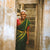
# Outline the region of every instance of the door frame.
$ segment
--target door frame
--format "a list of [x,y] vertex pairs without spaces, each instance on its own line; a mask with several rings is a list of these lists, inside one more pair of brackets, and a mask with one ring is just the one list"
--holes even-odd
[[35,42],[34,40],[35,43],[34,50],[36,50],[36,46],[37,42],[36,43],[37,39],[36,41],[37,37],[37,19],[38,15],[37,12],[38,14],[37,9],[38,8],[36,3],[36,17],[35,28]]
[[[36,12],[36,29],[35,29],[35,32],[36,32],[35,34],[35,46],[34,46],[34,50],[38,50],[37,48],[39,48],[39,47],[37,47],[37,43],[41,44],[39,42],[41,41],[39,39],[41,39],[39,38],[39,39],[37,38],[38,37],[37,32],[38,32],[37,27],[38,27],[38,22],[37,21],[38,21],[38,4],[36,4],[36,10],[37,10],[37,12]],[[24,3],[21,4],[22,6],[21,6],[21,10],[24,9]],[[18,3],[19,4],[19,3]],[[33,3],[34,4],[34,3]],[[23,7],[22,7],[23,6]],[[39,26],[40,27],[40,26]],[[39,36],[40,37],[40,36]],[[38,39],[38,40],[37,39]],[[37,42],[38,41],[38,42]]]

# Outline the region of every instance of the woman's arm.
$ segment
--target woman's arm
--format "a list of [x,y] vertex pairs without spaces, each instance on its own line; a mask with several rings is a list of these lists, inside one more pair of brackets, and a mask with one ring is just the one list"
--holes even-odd
[[17,21],[17,26],[21,24],[18,18]]
[[29,44],[29,25],[27,28],[27,40],[26,44]]

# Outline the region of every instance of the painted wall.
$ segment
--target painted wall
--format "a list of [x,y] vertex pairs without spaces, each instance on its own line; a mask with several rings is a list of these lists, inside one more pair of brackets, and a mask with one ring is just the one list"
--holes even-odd
[[44,8],[43,21],[43,49],[41,50],[50,50],[50,0],[44,0]]
[[16,32],[16,20],[15,7],[15,0],[0,0],[0,50],[15,50],[15,40],[16,34],[15,36]]

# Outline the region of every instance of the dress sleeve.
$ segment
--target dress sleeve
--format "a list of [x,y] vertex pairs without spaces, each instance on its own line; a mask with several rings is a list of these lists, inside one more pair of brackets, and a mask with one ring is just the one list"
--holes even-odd
[[20,25],[20,22],[18,18],[17,21],[17,26]]
[[27,30],[29,30],[30,26],[29,27],[28,25]]
[[28,26],[30,26],[30,24],[31,24],[29,20],[28,21]]

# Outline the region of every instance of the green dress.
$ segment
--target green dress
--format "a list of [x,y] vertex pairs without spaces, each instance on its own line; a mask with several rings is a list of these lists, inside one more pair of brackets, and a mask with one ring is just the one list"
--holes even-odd
[[18,26],[17,27],[16,40],[16,50],[25,50],[27,38],[27,32],[26,34],[27,28],[28,27],[30,23],[29,20],[25,19],[25,21],[21,24]]

